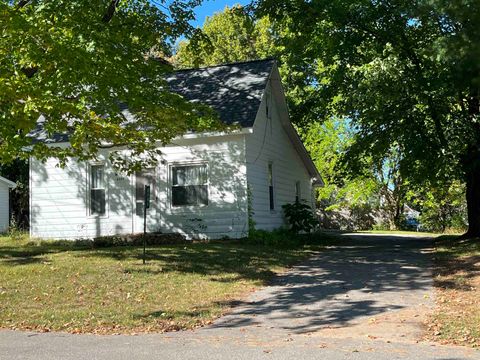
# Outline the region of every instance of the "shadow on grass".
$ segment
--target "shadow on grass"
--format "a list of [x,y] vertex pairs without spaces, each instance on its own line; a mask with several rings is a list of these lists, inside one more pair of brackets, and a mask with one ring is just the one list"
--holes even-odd
[[459,236],[449,235],[444,235],[436,239],[435,244],[437,250],[435,260],[435,271],[441,278],[436,277],[435,286],[443,289],[470,290],[469,280],[478,276],[480,272],[480,239],[463,239]]
[[124,270],[132,274],[146,274],[153,275],[170,272],[187,273],[192,273],[211,276],[211,281],[226,282],[237,282],[243,279],[258,280],[265,284],[274,274],[271,268],[289,266],[303,259],[308,252],[298,249],[274,249],[266,247],[243,245],[237,242],[229,243],[207,243],[184,245],[179,246],[175,245],[152,247],[147,250],[147,266],[139,265],[142,257],[141,251],[134,249],[119,248],[90,252],[85,256],[92,257],[105,257],[123,261],[138,260],[138,265],[133,264]]
[[92,249],[92,245],[88,245],[84,242],[60,241],[30,241],[20,240],[18,241],[1,239],[0,244],[0,263],[14,266],[15,265],[25,265],[41,263],[47,261],[46,256],[51,254],[76,251],[83,251]]
[[[250,245],[244,242],[233,241],[153,246],[148,248],[147,266],[141,264],[141,247],[125,247],[90,249],[42,245],[38,248],[21,247],[17,249],[0,246],[0,259],[13,259],[20,253],[30,252],[30,256],[34,258],[61,251],[69,251],[80,260],[99,259],[112,262],[121,261],[123,271],[127,274],[156,274],[174,272],[185,274],[201,274],[214,281],[225,282],[238,282],[244,279],[253,280],[261,284],[272,283],[278,287],[273,295],[250,303],[215,303],[213,308],[241,305],[235,317],[226,322],[220,322],[214,327],[229,328],[255,324],[263,316],[274,316],[280,319],[280,327],[295,333],[305,333],[315,331],[326,326],[342,326],[357,318],[375,315],[407,306],[401,300],[402,294],[422,294],[431,288],[430,257],[431,240],[391,236],[375,236],[354,234],[342,236],[342,240],[338,240],[336,232],[311,241],[312,245],[307,245],[294,249]],[[137,316],[159,318],[177,315],[185,319],[202,316],[204,308],[189,309],[184,313],[169,313],[158,309]],[[272,278],[273,270],[298,263],[307,256],[316,255],[293,270]],[[375,297],[356,300],[346,296],[350,291],[375,295]],[[315,252],[322,246],[326,247],[325,251]]]

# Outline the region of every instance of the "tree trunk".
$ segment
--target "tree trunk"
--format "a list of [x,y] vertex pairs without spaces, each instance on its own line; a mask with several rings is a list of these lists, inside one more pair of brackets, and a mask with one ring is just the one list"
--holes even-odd
[[467,179],[466,184],[466,195],[467,205],[468,223],[469,225],[467,233],[462,236],[465,238],[473,238],[480,237],[480,166],[477,165],[470,168],[466,175]]
[[475,142],[469,146],[468,151],[463,160],[464,170],[466,181],[466,191],[467,211],[468,223],[469,225],[467,233],[461,236],[465,238],[476,238],[480,237],[480,128],[477,119],[480,114],[480,89],[475,89],[471,92],[472,96],[468,99],[468,113],[474,124]]

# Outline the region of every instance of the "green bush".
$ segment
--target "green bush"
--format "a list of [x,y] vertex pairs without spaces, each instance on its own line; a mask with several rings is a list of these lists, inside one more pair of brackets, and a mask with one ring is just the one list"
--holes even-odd
[[288,230],[282,229],[277,229],[272,231],[260,230],[256,230],[250,231],[249,236],[246,240],[247,243],[257,245],[269,247],[275,247],[292,248],[300,246],[302,243],[300,237]]
[[304,203],[300,202],[296,202],[291,204],[286,204],[282,206],[286,220],[287,220],[290,226],[290,230],[294,233],[297,234],[302,232],[309,233],[318,225],[318,221],[315,217],[313,212],[310,206]]
[[[93,247],[103,247],[126,246],[138,246],[143,244],[143,234],[133,234],[129,235],[118,235],[98,237],[93,239]],[[176,233],[168,234],[161,234],[149,233],[145,235],[147,245],[154,245],[175,244],[187,242],[184,236]]]

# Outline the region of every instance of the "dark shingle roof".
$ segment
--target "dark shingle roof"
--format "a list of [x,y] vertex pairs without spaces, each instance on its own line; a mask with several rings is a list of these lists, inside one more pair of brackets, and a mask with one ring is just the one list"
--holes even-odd
[[[221,121],[228,125],[237,124],[243,127],[252,127],[274,63],[273,59],[234,63],[202,68],[175,71],[165,77],[172,91],[181,95],[189,101],[196,102],[211,106],[219,115]],[[58,134],[48,137],[44,129],[45,118],[41,116],[37,123],[37,128],[29,134],[36,141],[53,143],[68,142],[69,133]]]
[[211,106],[219,114],[221,121],[227,124],[237,124],[243,127],[252,127],[274,63],[272,59],[235,63],[203,68],[177,71],[166,78],[173,92],[178,93],[188,100],[205,104]]

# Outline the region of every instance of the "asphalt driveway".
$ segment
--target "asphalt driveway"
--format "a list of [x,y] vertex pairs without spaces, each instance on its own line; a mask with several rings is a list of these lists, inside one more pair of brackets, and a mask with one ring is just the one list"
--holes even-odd
[[230,314],[218,320],[210,327],[191,332],[133,336],[105,336],[58,334],[50,333],[42,334],[0,331],[0,359],[236,359],[290,359],[294,357],[306,359],[451,359],[480,359],[480,352],[471,349],[436,345],[423,341],[423,323],[434,304],[430,259],[431,240],[427,238],[394,236],[350,234],[344,236],[341,242],[277,278],[273,284],[252,294],[248,299],[238,304]]

